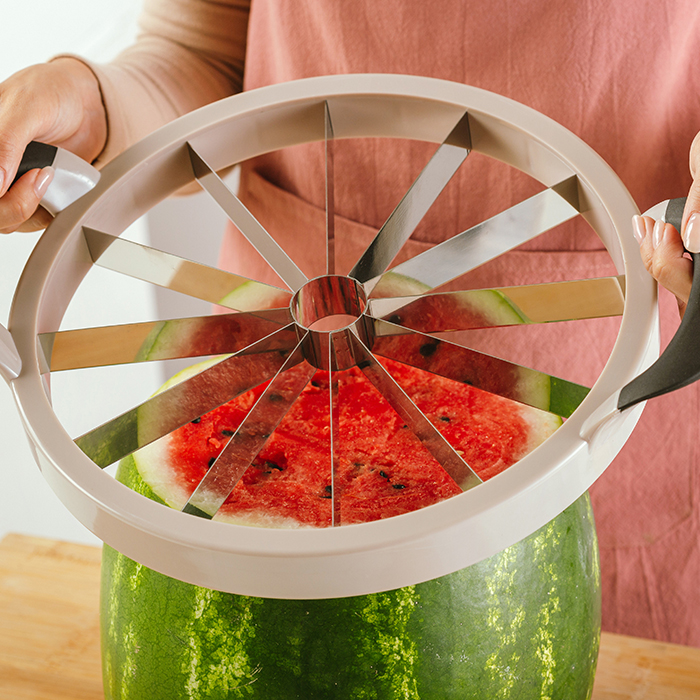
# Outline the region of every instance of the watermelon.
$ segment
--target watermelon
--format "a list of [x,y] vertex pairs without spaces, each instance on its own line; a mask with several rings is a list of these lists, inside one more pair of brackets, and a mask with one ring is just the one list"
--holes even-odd
[[[600,579],[596,536],[590,501],[586,494],[541,530],[495,556],[456,573],[429,582],[376,594],[329,600],[274,600],[219,592],[180,582],[151,570],[104,546],[102,585],[102,642],[105,697],[109,700],[250,699],[353,699],[590,698],[600,635]],[[358,369],[339,372],[340,448],[334,486],[341,525],[397,516],[460,494],[460,490]],[[319,370],[215,517],[244,525],[272,527],[322,527],[331,525],[328,414],[328,373]],[[544,440],[561,422],[552,415],[387,359],[382,364],[483,480],[494,478]],[[116,478],[144,496],[180,509],[265,386],[261,385],[122,461]],[[201,363],[173,378],[166,387],[202,369]]]

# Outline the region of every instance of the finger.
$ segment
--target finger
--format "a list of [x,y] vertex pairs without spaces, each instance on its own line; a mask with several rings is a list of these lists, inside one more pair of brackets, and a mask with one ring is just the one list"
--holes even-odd
[[53,168],[48,167],[40,170],[36,169],[25,174],[8,190],[5,196],[0,199],[0,233],[9,233],[19,229],[34,216],[38,206],[53,178],[54,172]]
[[661,221],[655,222],[648,217],[635,217],[634,226],[635,236],[640,243],[640,252],[645,266],[652,276],[664,287],[676,296],[682,314],[688,299],[692,282],[693,266],[692,261],[685,257],[685,249],[682,241],[676,229],[671,225]]
[[2,138],[0,141],[0,197],[4,196],[10,187],[12,181],[15,176],[25,148],[27,144],[22,139],[9,137],[6,131],[2,131]]
[[[691,217],[694,213],[700,213],[700,131],[695,137],[691,145],[689,156],[689,162],[690,170],[693,181],[689,190],[682,219],[681,232],[685,241],[686,232],[689,221]],[[696,250],[688,248],[692,252],[700,252],[700,248]],[[693,241],[693,245],[697,242]],[[698,244],[700,247],[700,240]]]

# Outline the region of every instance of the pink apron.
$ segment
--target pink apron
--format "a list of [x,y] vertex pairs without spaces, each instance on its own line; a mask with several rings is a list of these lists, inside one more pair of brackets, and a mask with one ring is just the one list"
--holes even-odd
[[[690,182],[686,164],[688,148],[700,124],[697,101],[700,82],[692,47],[700,29],[700,8],[694,0],[679,0],[671,8],[662,3],[569,2],[565,0],[471,3],[458,0],[430,3],[414,1],[362,3],[355,0],[328,0],[311,3],[253,0],[248,35],[245,89],[324,73],[389,72],[434,76],[478,86],[511,97],[549,115],[582,137],[614,167],[643,210],[660,199],[685,194]],[[606,630],[700,646],[700,463],[698,459],[698,388],[694,386],[650,403],[630,442],[592,490],[601,548],[603,583],[603,625]],[[339,146],[336,159],[336,238],[342,271],[347,271],[399,200],[434,149],[433,145],[363,142]],[[241,197],[308,274],[321,273],[309,237],[322,237],[324,229],[322,151],[314,145],[262,157],[242,175]],[[538,327],[534,343],[527,328],[479,336],[479,348],[590,386],[596,380],[615,339],[617,321],[608,319]],[[522,175],[473,153],[401,255],[410,255],[526,197],[537,188]],[[470,284],[477,287],[602,276],[614,270],[598,239],[583,225],[566,225],[471,273]],[[272,280],[268,269],[236,231],[229,231],[222,253],[222,263],[256,278]],[[675,301],[662,293],[663,343],[678,325]]]

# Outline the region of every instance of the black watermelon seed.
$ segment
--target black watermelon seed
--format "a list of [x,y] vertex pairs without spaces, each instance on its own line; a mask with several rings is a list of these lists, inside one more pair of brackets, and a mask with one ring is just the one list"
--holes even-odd
[[393,487],[395,489],[402,489],[406,488],[406,486],[402,484],[394,484]]
[[201,417],[200,417],[191,421],[191,423],[196,424],[200,423],[201,421]]
[[312,386],[317,388],[321,386],[322,385],[318,382],[314,380],[312,380],[311,383]]
[[208,464],[208,468],[211,468],[215,462],[216,461],[216,457],[213,457],[209,459]]
[[368,360],[364,360],[357,364],[358,368],[362,370],[370,366],[370,362]]
[[389,479],[390,477],[384,471],[380,471],[380,476],[384,478]]
[[[269,460],[265,462],[265,466],[269,469],[274,469],[279,471],[283,471],[283,467],[282,467],[276,463]],[[272,472],[267,472],[270,473]]]
[[433,355],[436,351],[439,343],[427,343],[423,345],[419,348],[420,354],[424,357],[429,357]]
[[397,314],[394,314],[389,317],[388,321],[395,324],[400,324],[401,320],[401,316]]
[[332,493],[332,487],[331,485],[327,485],[324,487],[326,492],[331,493]]
[[234,432],[230,430],[226,429],[222,430],[222,435],[228,437],[233,436]]
[[268,398],[269,398],[269,401],[274,402],[278,402],[284,400],[284,397],[279,394],[275,393],[271,393]]
[[450,417],[446,416],[440,416],[440,420],[444,422],[451,422],[451,421]]

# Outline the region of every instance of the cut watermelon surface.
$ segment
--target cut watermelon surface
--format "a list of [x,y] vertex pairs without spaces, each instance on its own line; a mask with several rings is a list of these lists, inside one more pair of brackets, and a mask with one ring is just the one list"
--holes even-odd
[[[342,524],[366,522],[409,512],[461,493],[460,489],[359,369],[353,368],[338,374],[339,425],[336,448],[336,473],[331,472],[329,373],[318,371],[221,508],[218,518],[245,524],[276,527],[327,526],[332,524],[332,491],[339,500],[339,517]],[[529,453],[562,423],[558,417],[400,363],[384,359],[383,364],[408,395],[483,480],[490,479]],[[181,509],[268,384],[261,385],[133,455],[138,469],[157,496],[170,506]],[[203,368],[200,364],[176,376],[164,389]]]

